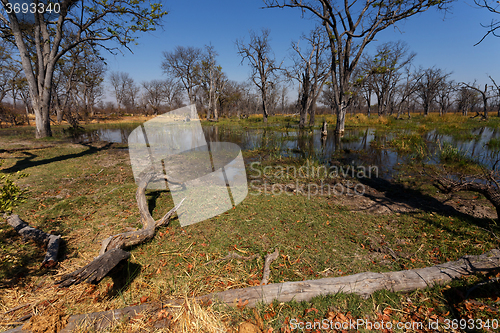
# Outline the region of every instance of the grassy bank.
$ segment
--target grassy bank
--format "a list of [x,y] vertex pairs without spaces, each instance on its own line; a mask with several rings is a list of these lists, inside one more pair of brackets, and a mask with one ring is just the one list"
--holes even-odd
[[[24,303],[30,306],[9,313],[5,320],[14,321],[32,308],[39,312],[52,306],[71,314],[99,311],[168,298],[184,298],[230,289],[257,285],[261,280],[264,255],[278,247],[281,256],[272,264],[270,282],[297,281],[347,275],[368,271],[379,272],[425,267],[456,259],[465,254],[481,254],[500,245],[492,233],[498,235],[500,231],[494,220],[418,205],[407,211],[377,214],[344,202],[359,200],[354,196],[286,191],[286,184],[319,184],[319,180],[290,175],[286,178],[270,177],[247,170],[251,183],[249,196],[240,204],[222,215],[182,228],[176,219],[157,232],[153,240],[131,249],[132,257],[116,276],[107,278],[97,286],[80,285],[61,290],[51,284],[61,275],[85,265],[97,255],[101,241],[110,235],[141,226],[135,198],[135,185],[128,155],[123,145],[96,142],[88,144],[68,143],[61,127],[55,127],[56,138],[36,141],[26,136],[0,136],[2,166],[1,173],[10,174],[20,171],[29,174],[16,182],[27,191],[27,200],[13,210],[32,226],[63,237],[64,244],[60,266],[49,270],[38,269],[45,252],[32,242],[23,242],[18,234],[5,223],[0,224],[0,292],[2,313]],[[292,319],[299,321],[361,319],[393,321],[470,318],[488,320],[498,317],[498,281],[474,288],[477,283],[495,278],[497,271],[487,276],[478,276],[457,281],[449,285],[408,293],[378,292],[368,299],[342,294],[320,297],[306,303],[277,303],[259,306],[257,313],[245,308],[230,308],[216,304],[204,310],[227,327],[233,328],[243,321],[262,322],[262,327],[278,330],[289,325]],[[435,201],[436,189],[422,180],[410,187],[387,185],[381,190],[386,196],[399,197],[403,189],[420,200]],[[148,191],[147,199],[154,218],[160,217],[174,205],[168,191]],[[243,152],[244,157],[266,156],[263,166],[284,165],[303,166],[304,160],[286,160],[263,149]],[[377,127],[404,128],[403,121],[380,118]],[[255,260],[217,260],[234,251],[243,256],[258,255]],[[435,125],[429,118],[412,117],[412,129]],[[450,122],[445,125],[473,129],[470,120]],[[325,183],[332,186],[356,179],[326,178]],[[484,199],[465,195],[452,200],[476,200],[481,205],[489,205]],[[375,120],[369,118],[347,126],[375,126]],[[252,118],[238,121],[239,126],[261,124]],[[287,123],[276,121],[276,128],[286,128]],[[221,124],[230,126],[231,122],[222,119]]]

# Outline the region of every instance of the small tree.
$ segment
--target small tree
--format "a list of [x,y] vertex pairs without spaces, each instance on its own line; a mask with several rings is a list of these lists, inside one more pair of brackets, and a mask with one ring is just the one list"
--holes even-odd
[[130,110],[135,107],[140,89],[135,83],[132,77],[128,73],[122,72],[111,72],[110,75],[110,82],[114,91],[115,97],[116,98],[119,110],[122,105],[125,109]]
[[433,68],[429,68],[424,70],[421,69],[420,71],[422,75],[417,86],[416,94],[420,98],[421,102],[424,112],[424,116],[428,115],[430,107],[435,100],[441,86],[452,73],[446,73],[439,69]]
[[367,82],[377,97],[378,115],[387,114],[388,108],[393,105],[397,86],[402,76],[402,69],[411,64],[417,53],[410,52],[408,46],[405,42],[399,41],[397,42],[388,42],[383,44],[378,47],[375,57],[365,56],[362,61],[364,70],[369,77]]

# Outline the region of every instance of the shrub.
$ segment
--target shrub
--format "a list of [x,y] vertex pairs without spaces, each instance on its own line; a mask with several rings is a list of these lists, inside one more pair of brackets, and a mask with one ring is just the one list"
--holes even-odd
[[[16,206],[20,203],[24,202],[25,198],[26,190],[22,189],[14,183],[11,176],[2,174],[0,177],[0,212],[9,212]],[[26,174],[17,172],[16,177],[18,179],[27,176]],[[2,164],[0,160],[0,166]]]

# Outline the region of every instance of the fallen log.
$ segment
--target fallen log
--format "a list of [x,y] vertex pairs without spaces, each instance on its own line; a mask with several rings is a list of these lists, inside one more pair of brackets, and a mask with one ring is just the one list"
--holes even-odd
[[248,301],[247,307],[254,307],[259,301],[268,304],[275,299],[281,302],[296,301],[308,301],[314,297],[321,295],[340,293],[354,293],[366,297],[379,290],[402,291],[404,292],[444,284],[454,279],[465,276],[500,268],[500,250],[495,249],[487,253],[476,256],[465,256],[456,261],[440,264],[430,267],[408,270],[380,273],[366,272],[348,276],[292,282],[277,283],[240,289],[233,289],[200,297],[202,301],[217,300],[235,307],[239,301]]
[[24,240],[30,239],[42,245],[47,247],[46,254],[41,266],[44,267],[53,267],[57,264],[57,260],[59,248],[61,237],[60,235],[52,235],[30,226],[19,217],[20,216],[15,214],[7,217],[7,223],[17,232],[21,235]]
[[[219,301],[232,306],[237,306],[239,302],[247,302],[246,307],[254,307],[260,302],[268,304],[275,300],[280,302],[297,301],[309,301],[314,297],[322,295],[340,293],[353,293],[366,297],[376,291],[385,289],[395,292],[400,291],[405,292],[437,285],[443,285],[454,279],[479,273],[483,273],[500,268],[500,250],[495,249],[481,255],[464,256],[458,260],[424,268],[380,273],[368,272],[347,276],[314,280],[278,283],[264,285],[240,289],[232,289],[225,291],[197,297],[196,300],[206,303],[210,301]],[[132,306],[117,310],[70,316],[68,324],[61,332],[69,332],[76,327],[85,323],[92,325],[98,331],[118,322],[134,313],[150,310],[161,309],[158,304],[143,304],[139,306]],[[166,304],[176,305],[183,304],[184,300],[165,300]],[[20,326],[4,333],[28,332]]]
[[497,213],[497,218],[500,219],[500,185],[498,181],[492,173],[486,176],[490,184],[483,184],[471,181],[463,182],[457,182],[441,176],[437,177],[434,177],[436,187],[445,193],[451,193],[463,191],[469,191],[479,193],[485,196],[495,208]]
[[74,284],[78,284],[85,281],[89,283],[97,284],[121,261],[126,260],[130,257],[130,253],[123,250],[123,248],[130,247],[144,242],[154,237],[156,228],[168,224],[171,218],[183,202],[183,200],[169,211],[160,219],[155,221],[149,212],[145,193],[148,183],[152,181],[165,178],[165,176],[154,171],[151,167],[140,178],[136,194],[136,199],[141,217],[143,228],[138,230],[126,232],[111,236],[103,240],[99,254],[94,260],[85,266],[75,271],[65,275],[55,283],[62,287],[68,287]]
[[123,260],[127,260],[130,256],[130,253],[120,249],[112,249],[99,256],[85,266],[71,273],[63,275],[56,283],[60,285],[60,287],[67,287],[74,284],[78,284],[84,281],[88,283],[97,283],[101,280],[116,266]]

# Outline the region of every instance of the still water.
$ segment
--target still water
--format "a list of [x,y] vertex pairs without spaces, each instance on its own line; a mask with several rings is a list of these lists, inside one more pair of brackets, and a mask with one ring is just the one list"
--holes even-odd
[[[342,158],[344,163],[352,163],[356,165],[377,166],[379,170],[379,176],[385,178],[391,178],[398,169],[398,166],[409,162],[413,158],[407,154],[400,154],[390,147],[389,142],[397,135],[393,133],[381,132],[373,128],[348,129],[341,139],[330,132],[326,138],[322,138],[319,130],[311,131],[305,131],[291,130],[287,132],[262,129],[253,130],[247,129],[221,128],[215,125],[202,127],[206,138],[209,142],[231,142],[239,145],[242,150],[252,150],[264,147],[271,148],[273,154],[288,157],[297,157],[313,159],[328,163],[337,152]],[[434,130],[428,132],[422,135],[430,155],[435,154],[439,148],[444,142],[448,142],[468,156],[481,161],[488,166],[493,165],[494,161],[500,157],[499,151],[487,145],[492,138],[500,139],[500,130],[485,127],[472,131],[473,139],[460,140],[448,135],[443,135]],[[105,141],[120,143],[127,143],[129,134],[137,126],[131,126],[118,129],[105,127],[73,137],[74,142]],[[430,159],[426,162],[433,163]]]

